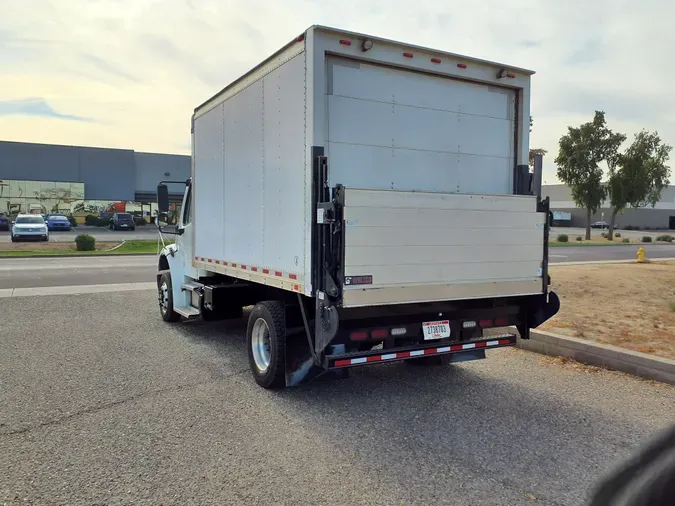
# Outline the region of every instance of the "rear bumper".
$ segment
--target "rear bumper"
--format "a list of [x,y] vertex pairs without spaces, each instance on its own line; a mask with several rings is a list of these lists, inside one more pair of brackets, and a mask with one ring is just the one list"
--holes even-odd
[[373,350],[366,352],[361,352],[337,355],[327,355],[324,360],[324,368],[329,369],[352,367],[377,363],[392,362],[429,356],[435,356],[457,354],[479,350],[492,349],[514,346],[516,342],[516,335],[508,333],[489,337],[485,339],[449,344],[440,345],[436,344],[424,346],[418,346],[389,350]]
[[20,234],[13,234],[14,239],[17,240],[39,240],[43,239],[48,238],[48,234],[32,234],[22,233]]

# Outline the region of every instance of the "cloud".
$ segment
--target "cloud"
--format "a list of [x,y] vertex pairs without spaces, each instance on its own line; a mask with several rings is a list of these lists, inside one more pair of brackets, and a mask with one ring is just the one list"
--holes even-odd
[[78,121],[90,121],[89,119],[75,115],[58,113],[42,98],[29,98],[18,100],[0,101],[0,116],[18,115],[21,116],[29,116]]
[[83,53],[81,56],[83,62],[88,62],[96,69],[103,72],[105,75],[101,77],[109,78],[110,76],[124,79],[136,83],[141,82],[138,78],[120,69],[101,58],[92,54]]
[[[545,159],[546,181],[555,182],[554,160],[559,139],[568,126],[591,120],[595,109],[605,110],[610,127],[632,136],[642,128],[658,131],[666,142],[675,143],[675,96],[670,91],[675,78],[675,66],[667,65],[675,39],[670,23],[675,16],[675,3],[658,0],[566,0],[486,0],[482,2],[423,0],[287,0],[278,3],[267,0],[102,0],[83,2],[60,0],[3,0],[3,14],[0,18],[0,100],[15,102],[31,97],[42,97],[44,114],[0,116],[0,139],[118,147],[151,152],[188,152],[190,116],[194,108],[313,24],[322,24],[533,69],[531,107],[535,122],[530,145],[550,151]],[[96,122],[59,121],[59,128],[53,128],[54,110]]]

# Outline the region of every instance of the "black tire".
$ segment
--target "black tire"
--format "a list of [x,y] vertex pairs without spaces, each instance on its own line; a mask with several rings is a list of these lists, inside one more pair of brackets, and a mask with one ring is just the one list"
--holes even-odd
[[[257,384],[265,388],[281,388],[285,386],[286,336],[285,308],[282,302],[275,301],[264,301],[255,305],[250,315],[247,327],[247,345],[250,369]],[[267,358],[267,364],[265,368],[265,358]],[[264,341],[267,345],[261,345]]]
[[158,293],[160,312],[164,321],[169,322],[176,322],[180,320],[181,316],[174,311],[171,278],[169,273],[163,273],[160,278],[158,284]]
[[17,242],[17,238],[16,240],[15,236],[12,235],[11,237],[11,241],[13,242]]

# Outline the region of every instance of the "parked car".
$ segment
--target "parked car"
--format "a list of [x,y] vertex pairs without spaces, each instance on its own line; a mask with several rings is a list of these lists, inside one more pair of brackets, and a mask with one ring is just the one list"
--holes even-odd
[[610,223],[605,221],[598,221],[591,224],[591,228],[600,229],[609,229],[610,227]]
[[23,239],[33,239],[45,241],[48,241],[49,237],[49,230],[42,216],[30,214],[19,214],[12,226],[11,239],[13,243]]
[[0,230],[10,230],[10,220],[8,216],[4,213],[0,213]]
[[135,230],[135,224],[134,219],[132,215],[128,213],[114,213],[111,219],[110,229],[117,230]]
[[66,216],[57,214],[49,214],[45,216],[45,221],[49,230],[60,230],[67,231],[71,230],[71,224],[69,220]]

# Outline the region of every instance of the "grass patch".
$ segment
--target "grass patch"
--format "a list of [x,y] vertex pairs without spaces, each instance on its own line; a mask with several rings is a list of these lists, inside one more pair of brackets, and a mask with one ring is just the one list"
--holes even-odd
[[[118,243],[98,243],[96,247],[103,248],[92,251],[76,251],[74,242],[68,249],[40,249],[12,250],[0,251],[0,257],[19,257],[42,256],[66,256],[79,255],[94,256],[98,255],[141,254],[157,254],[157,240],[132,240],[127,241],[118,248],[112,251],[106,251],[115,247]],[[26,244],[29,248],[31,244]]]

